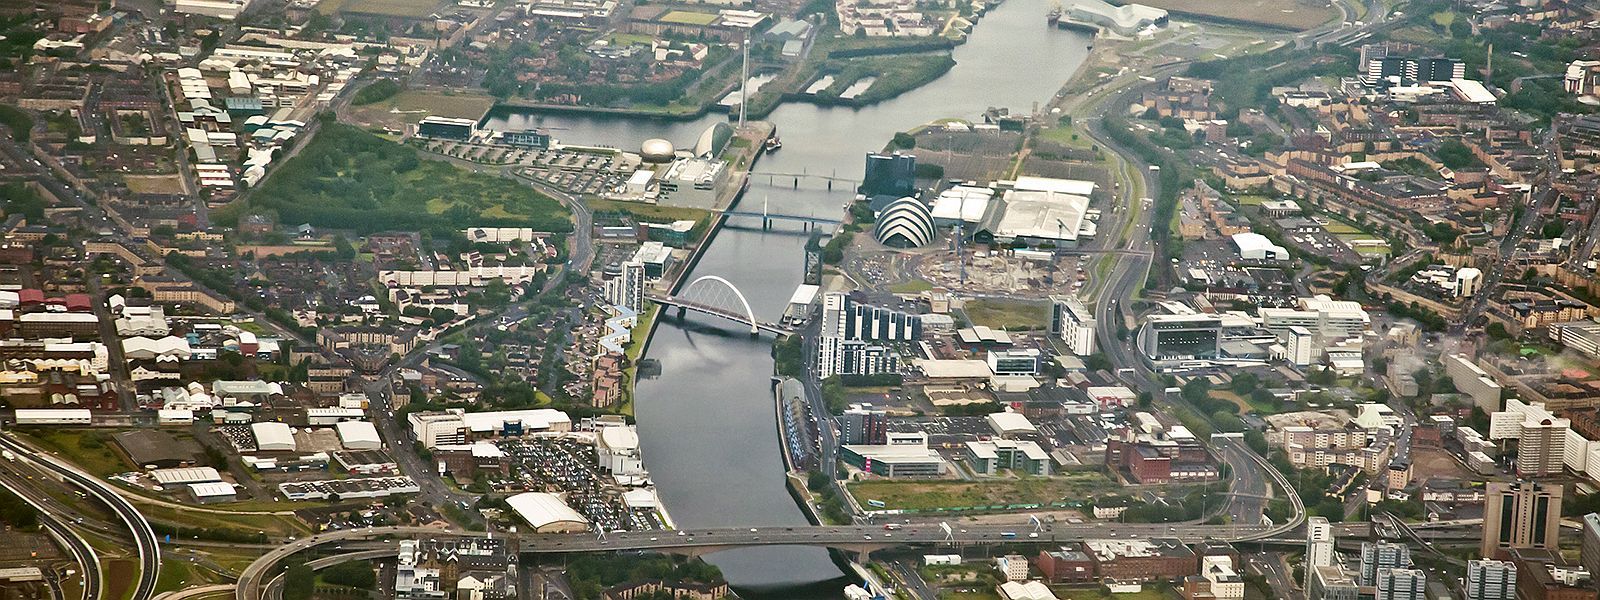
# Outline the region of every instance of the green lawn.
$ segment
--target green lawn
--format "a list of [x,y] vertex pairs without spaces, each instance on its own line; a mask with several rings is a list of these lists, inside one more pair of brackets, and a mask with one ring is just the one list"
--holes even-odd
[[316,5],[316,10],[323,14],[333,14],[338,12],[414,18],[429,15],[441,3],[437,0],[323,0]]
[[892,292],[899,294],[915,294],[930,290],[934,287],[931,283],[921,280],[913,280],[892,285],[890,288]]
[[248,211],[275,211],[282,221],[366,232],[389,230],[427,231],[438,237],[460,236],[459,229],[467,225],[530,227],[539,231],[568,232],[572,227],[567,210],[556,201],[512,180],[492,175],[475,173],[439,161],[421,160],[415,148],[394,144],[351,126],[328,122],[300,154],[282,165],[236,209],[217,212],[220,220],[234,219]]
[[928,510],[942,508],[965,508],[1007,504],[1040,504],[1086,498],[1096,492],[1110,489],[1114,485],[1099,473],[1077,473],[1050,478],[988,479],[977,481],[905,481],[877,480],[857,482],[848,485],[849,492],[863,505],[870,499],[884,502],[887,509]]
[[662,22],[669,23],[700,25],[709,25],[717,20],[718,15],[713,13],[705,13],[688,11],[674,10],[663,15],[658,19]]
[[1072,124],[1062,124],[1052,128],[1041,129],[1038,134],[1039,138],[1073,148],[1088,149],[1093,145],[1091,138],[1079,131]]
[[88,472],[101,477],[133,470],[134,466],[126,460],[115,447],[115,443],[108,431],[69,429],[24,429],[42,448],[52,451]]
[[[1140,592],[1132,593],[1115,593],[1110,596],[1111,600],[1170,600],[1176,596],[1168,594],[1169,589],[1164,586],[1157,587],[1153,584],[1146,584]],[[1052,588],[1060,600],[1105,600],[1099,588],[1066,588]]]
[[1048,326],[1050,307],[1046,302],[1004,299],[978,299],[966,302],[964,310],[971,323],[997,329],[1016,330],[1025,330],[1042,329]]

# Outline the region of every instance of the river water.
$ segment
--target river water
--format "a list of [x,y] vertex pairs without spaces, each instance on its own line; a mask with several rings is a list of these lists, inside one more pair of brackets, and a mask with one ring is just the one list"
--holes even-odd
[[[770,336],[754,340],[736,324],[691,315],[681,320],[664,316],[645,355],[661,363],[661,376],[636,382],[636,410],[644,459],[668,511],[681,528],[716,526],[799,526],[807,523],[785,487],[771,386]],[[811,173],[860,180],[865,153],[881,149],[895,133],[944,117],[977,119],[990,105],[1024,113],[1052,98],[1086,58],[1089,35],[1046,27],[1047,0],[1007,0],[980,21],[968,42],[954,51],[956,65],[940,79],[888,101],[861,109],[789,103],[769,114],[785,147],[761,159],[740,208],[757,211],[767,202],[774,212],[837,217],[854,195],[848,183],[829,191],[822,181],[763,176],[758,173]],[[805,236],[796,226],[780,225],[773,231],[751,230],[734,221],[717,235],[691,276],[720,275],[735,284],[763,320],[777,321],[801,276]],[[823,550],[803,547],[773,547],[724,552],[708,556],[745,598],[839,598],[844,576]],[[702,131],[725,115],[678,122],[637,118],[498,111],[490,115],[486,128],[547,127],[562,142],[635,148],[645,139],[662,136],[680,147],[692,146]]]

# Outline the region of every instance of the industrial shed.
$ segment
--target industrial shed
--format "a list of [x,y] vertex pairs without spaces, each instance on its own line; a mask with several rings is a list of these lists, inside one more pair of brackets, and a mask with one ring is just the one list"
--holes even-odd
[[334,424],[344,450],[375,450],[381,448],[381,440],[377,431],[372,423],[364,421],[344,421]]
[[189,467],[185,468],[157,469],[150,471],[150,475],[160,484],[164,486],[198,483],[215,482],[221,481],[220,474],[214,467]]
[[567,505],[557,495],[538,492],[526,492],[509,497],[506,501],[516,513],[538,533],[561,533],[582,532],[588,530],[588,523],[585,518]]
[[205,504],[217,502],[229,502],[237,499],[237,492],[232,484],[217,482],[210,482],[206,483],[193,483],[188,485],[190,493],[198,503]]
[[251,430],[259,451],[296,451],[296,444],[291,429],[287,424],[274,422],[252,423]]
[[201,450],[194,442],[187,440],[181,441],[169,433],[153,429],[138,429],[113,434],[113,439],[133,463],[148,468],[169,468],[193,464]]

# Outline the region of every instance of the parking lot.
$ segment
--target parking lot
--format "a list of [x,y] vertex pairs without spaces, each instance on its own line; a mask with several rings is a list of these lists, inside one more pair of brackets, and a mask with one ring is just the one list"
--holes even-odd
[[501,442],[500,447],[513,459],[511,481],[504,482],[505,486],[524,490],[564,494],[566,503],[597,527],[607,530],[641,530],[662,528],[653,507],[628,508],[622,497],[627,490],[614,484],[612,477],[598,466],[593,444],[576,439],[560,437],[539,437],[529,439]]

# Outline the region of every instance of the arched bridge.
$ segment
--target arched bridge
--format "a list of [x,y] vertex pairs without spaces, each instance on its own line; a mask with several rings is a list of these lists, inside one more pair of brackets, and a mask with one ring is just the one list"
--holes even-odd
[[650,300],[659,304],[718,317],[750,326],[753,335],[764,331],[780,335],[793,334],[793,330],[778,324],[759,320],[744,295],[730,282],[720,276],[706,275],[695,279],[675,296],[649,295]]

